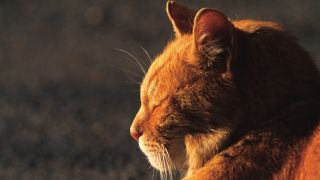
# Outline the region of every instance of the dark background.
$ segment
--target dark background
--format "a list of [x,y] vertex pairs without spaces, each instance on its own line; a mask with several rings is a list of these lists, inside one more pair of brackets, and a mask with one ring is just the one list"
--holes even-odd
[[[115,50],[116,47],[130,52],[148,65],[147,56],[139,46],[146,48],[152,57],[158,54],[173,35],[171,27],[166,17],[164,0],[49,0],[0,0],[0,179],[116,179],[151,179],[152,171],[145,158],[129,135],[129,126],[139,106],[139,93],[138,82],[142,79],[142,74],[126,55]],[[213,0],[207,1],[201,0],[179,1],[195,8],[207,6],[221,10],[233,19],[247,18],[277,21],[285,25],[297,38],[301,45],[307,49],[320,66],[320,53],[318,45],[320,41],[320,0]]]

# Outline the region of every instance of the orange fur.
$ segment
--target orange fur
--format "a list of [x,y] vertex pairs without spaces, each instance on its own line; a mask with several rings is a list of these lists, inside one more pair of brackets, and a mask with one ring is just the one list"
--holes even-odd
[[319,123],[320,85],[319,73],[309,56],[280,25],[272,22],[249,20],[230,21],[221,12],[211,9],[202,9],[196,12],[169,0],[167,6],[167,13],[176,33],[176,37],[167,45],[162,54],[155,58],[144,79],[141,86],[141,106],[130,128],[131,133],[140,135],[139,146],[147,156],[151,164],[160,171],[163,179],[172,177],[172,172],[176,169],[181,171],[184,176],[183,180],[228,179],[320,179],[320,127]]
[[310,139],[305,145],[302,157],[301,163],[296,173],[296,175],[295,179],[298,180],[316,180],[320,178],[320,129],[318,126],[318,128]]

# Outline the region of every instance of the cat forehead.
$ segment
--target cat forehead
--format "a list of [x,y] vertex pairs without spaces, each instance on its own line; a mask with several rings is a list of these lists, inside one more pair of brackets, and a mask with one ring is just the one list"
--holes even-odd
[[188,34],[180,37],[176,37],[176,38],[169,42],[162,54],[163,55],[166,57],[166,56],[170,56],[181,57],[189,53],[191,49],[193,44],[193,36]]
[[184,60],[189,58],[188,56],[191,50],[192,46],[193,39],[191,35],[186,35],[179,38],[177,38],[169,42],[167,46],[165,47],[163,52],[158,56],[155,59],[151,65],[146,75],[146,79],[150,78],[149,77],[155,75],[153,74],[163,75],[162,71],[170,70],[171,72],[179,69]]
[[157,84],[156,81],[164,81],[173,85],[178,84],[182,77],[180,77],[183,73],[184,69],[183,68],[184,60],[188,58],[188,54],[190,53],[192,46],[193,39],[191,35],[184,35],[169,42],[162,53],[156,57],[149,69],[142,83],[141,90],[150,88],[152,84]]

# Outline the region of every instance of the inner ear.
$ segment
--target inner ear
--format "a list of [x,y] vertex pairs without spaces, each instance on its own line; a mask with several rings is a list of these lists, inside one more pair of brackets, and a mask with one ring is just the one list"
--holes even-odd
[[224,14],[216,10],[204,8],[198,11],[194,20],[193,34],[194,38],[194,49],[193,53],[197,55],[200,58],[194,58],[196,62],[192,62],[195,64],[199,64],[205,62],[209,65],[214,62],[218,62],[225,71],[229,71],[229,64],[233,55],[233,38],[234,29],[232,24]]
[[233,26],[232,24],[224,14],[216,10],[204,8],[204,9],[199,10],[195,18],[193,31],[195,44],[197,48],[201,48],[201,46],[207,46],[213,43],[220,47],[224,47],[231,46],[232,42],[233,30]]
[[175,1],[168,1],[166,11],[167,9],[167,14],[173,26],[176,36],[180,36],[184,34],[191,34],[193,30],[193,25],[194,19],[196,12],[184,6],[174,2]]

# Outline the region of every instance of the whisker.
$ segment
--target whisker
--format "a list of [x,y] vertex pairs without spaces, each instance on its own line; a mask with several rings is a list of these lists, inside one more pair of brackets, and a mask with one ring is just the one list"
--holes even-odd
[[[134,61],[132,59],[125,57],[126,60],[130,60],[128,61],[130,62],[138,67],[141,72],[144,73],[140,66]],[[120,70],[123,70],[119,68],[117,68]],[[140,76],[143,77],[143,76],[144,75]]]
[[136,73],[132,71],[126,70],[120,70],[126,74],[124,75],[129,74],[133,76],[138,77],[140,79],[142,79],[142,76],[141,75]]
[[163,150],[166,158],[166,162],[168,167],[168,175],[170,180],[174,179],[173,178],[173,174],[175,169],[175,167],[172,162],[169,154],[167,148],[163,147]]
[[125,79],[132,81],[135,83],[141,84],[141,81],[139,81],[135,78],[134,77],[142,78],[141,77],[139,74],[129,71],[124,71],[123,70]]
[[[157,160],[157,161],[159,164],[160,169],[161,169],[159,173],[160,173],[161,180],[168,180],[166,179],[172,180],[173,178],[173,171],[175,168],[172,162],[169,154],[167,150],[164,146],[165,145],[161,145],[160,148],[161,152],[158,157]],[[160,155],[160,159],[159,157]]]
[[153,174],[155,174],[155,170],[153,168],[152,173],[152,179],[155,179],[155,175]]
[[[143,78],[141,75],[141,74],[136,73],[132,71],[122,69],[117,66],[113,65],[110,65],[110,67],[111,67],[120,72],[121,72],[122,75],[123,73],[123,77],[127,80],[129,81],[121,81],[121,80],[117,82],[131,84],[136,84],[141,85],[141,80],[137,81],[137,79],[138,78],[141,79]],[[137,78],[134,78],[131,76],[138,77]]]
[[[142,84],[140,82],[128,81],[118,81],[118,83],[120,83],[121,85],[121,83],[129,85],[136,85],[140,86]],[[137,92],[140,92],[138,89]]]
[[162,157],[160,153],[159,155],[158,153],[157,158],[158,165],[160,169],[159,174],[160,172],[160,178],[161,180],[165,180],[165,176],[163,172],[163,168],[162,159],[161,160]]
[[146,74],[146,71],[141,63],[134,55],[129,52],[122,49],[116,48],[114,48],[115,50],[123,53],[126,54],[133,59],[136,63],[136,64],[143,73]]
[[152,60],[149,54],[146,49],[142,46],[139,45],[140,48],[144,51],[148,58],[151,66],[152,63]]
[[166,176],[165,171],[163,168],[163,164],[162,155],[160,161],[161,165],[161,167],[160,165],[161,169],[160,174],[161,180],[166,180]]

